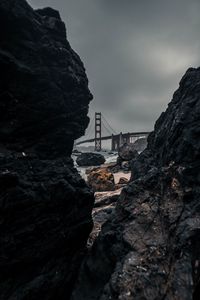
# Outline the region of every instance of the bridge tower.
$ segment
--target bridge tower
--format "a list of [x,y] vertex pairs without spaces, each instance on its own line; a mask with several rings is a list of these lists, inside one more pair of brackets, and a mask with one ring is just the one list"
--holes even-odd
[[101,113],[99,113],[95,112],[95,151],[101,151],[102,147],[101,149]]

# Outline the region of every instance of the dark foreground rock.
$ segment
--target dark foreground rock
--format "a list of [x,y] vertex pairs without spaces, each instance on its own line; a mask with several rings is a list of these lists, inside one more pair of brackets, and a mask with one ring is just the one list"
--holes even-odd
[[107,221],[112,214],[116,205],[117,200],[118,201],[120,193],[122,189],[120,187],[118,190],[106,192],[96,192],[95,195],[95,201],[94,208],[92,212],[93,222],[94,220],[94,225],[91,233],[90,234],[88,241],[88,248],[90,249],[101,231],[101,228],[103,224]]
[[0,90],[0,299],[7,300],[69,299],[72,289],[92,226],[91,212],[94,200],[94,196],[74,168],[70,157],[74,140],[83,134],[88,123],[88,104],[92,97],[88,89],[88,82],[83,65],[79,57],[71,48],[66,38],[66,30],[58,12],[50,8],[35,11],[23,0],[18,1],[2,0],[0,4],[0,71],[1,75]]
[[74,168],[70,159],[45,160],[17,155],[10,155],[6,152],[5,157],[1,155],[0,162],[1,166],[0,179],[1,194],[0,195],[1,214],[0,225],[1,230],[0,239],[1,247],[0,270],[0,291],[1,299],[35,299],[68,299],[83,255],[88,236],[92,228],[91,212],[93,205],[93,196],[83,180],[79,176]]
[[81,153],[78,157],[76,161],[79,166],[98,166],[102,164],[104,164],[105,160],[104,156],[100,154],[96,153],[88,152],[84,153]]
[[88,108],[88,104],[92,97],[88,89],[88,81],[86,76],[84,67],[79,57],[71,48],[66,38],[66,33],[65,26],[60,17],[59,13],[51,8],[35,11],[29,6],[25,0],[18,1],[6,0],[0,1],[0,64],[1,68],[0,99],[0,141],[9,149],[13,149],[26,152],[33,151],[43,158],[50,157],[56,157],[59,155],[71,155],[74,140],[84,134],[84,131],[88,124],[89,120],[87,116]]
[[149,136],[147,149],[142,153],[133,165],[132,181],[122,192],[112,216],[102,227],[101,233],[94,244],[90,254],[83,264],[75,290],[71,299],[75,300],[116,299],[125,300],[140,299],[147,300],[199,300],[200,284],[200,195],[200,77],[200,68],[196,69],[189,69],[181,81],[179,89],[175,93],[165,113],[163,113],[156,123],[154,132]]

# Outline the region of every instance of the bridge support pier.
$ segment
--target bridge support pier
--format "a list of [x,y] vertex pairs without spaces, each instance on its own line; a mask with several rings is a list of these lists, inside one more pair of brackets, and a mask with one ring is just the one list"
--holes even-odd
[[114,139],[114,135],[112,133],[111,142],[111,151],[115,151]]
[[113,135],[112,133],[111,142],[111,150],[114,151],[118,151],[120,146],[122,146],[124,143],[131,144],[131,135],[130,133],[124,134],[122,134],[122,132],[118,135]]
[[99,113],[95,112],[95,151],[99,151],[97,152],[101,151],[102,147],[101,149],[101,113]]
[[115,135],[115,137],[112,133],[111,146],[111,150],[114,151],[118,151],[119,147],[120,147],[120,135]]

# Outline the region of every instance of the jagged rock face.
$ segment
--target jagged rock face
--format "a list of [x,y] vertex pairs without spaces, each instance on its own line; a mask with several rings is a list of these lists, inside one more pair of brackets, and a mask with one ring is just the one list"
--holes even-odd
[[68,299],[80,264],[88,236],[92,228],[92,224],[91,213],[93,205],[93,195],[85,183],[80,177],[74,168],[71,160],[62,158],[55,160],[42,160],[32,157],[26,157],[18,155],[9,155],[5,155],[1,154],[0,161],[1,166],[0,179],[0,201],[1,211],[0,226],[1,232],[0,237],[1,247],[0,270],[1,268],[0,281],[0,294],[2,300],[21,299],[29,299],[33,300],[40,299]]
[[188,165],[188,163],[195,163],[199,161],[200,157],[200,121],[200,103],[199,99],[200,95],[200,69],[194,69],[190,68],[180,82],[180,88],[174,93],[173,100],[169,103],[167,111],[161,115],[155,125],[155,129],[148,139],[148,149],[153,153],[155,158],[161,165],[168,164],[171,162],[175,162],[177,164]]
[[70,156],[74,140],[83,134],[88,122],[87,112],[88,104],[92,97],[88,89],[88,84],[83,65],[78,56],[71,48],[66,38],[66,33],[64,24],[61,20],[58,12],[50,8],[35,11],[23,0],[18,1],[2,0],[0,4],[0,70],[1,74],[0,91],[0,243],[0,299],[7,300],[69,299],[71,292],[85,249],[88,237],[93,225],[91,214],[94,200],[93,194],[74,168]]
[[84,67],[79,57],[71,48],[66,38],[66,33],[65,26],[60,17],[59,13],[49,8],[35,11],[27,4],[25,0],[20,1],[4,0],[0,4],[0,64],[1,68],[0,97],[0,143],[10,149],[26,152],[34,151],[43,158],[50,157],[55,157],[61,154],[70,155],[73,145],[73,141],[83,134],[89,120],[87,116],[88,108],[88,104],[92,97],[88,89],[88,81],[86,76]]
[[82,266],[75,290],[71,299],[76,300],[114,299],[127,300],[137,299],[150,300],[162,299],[171,300],[197,300],[199,296],[200,256],[200,164],[199,156],[200,150],[199,138],[200,134],[199,120],[200,108],[200,68],[196,69],[189,69],[181,81],[180,86],[168,108],[156,123],[155,129],[148,139],[148,146],[133,165],[132,182],[123,190],[115,210],[109,220],[103,225],[102,230],[85,262]]

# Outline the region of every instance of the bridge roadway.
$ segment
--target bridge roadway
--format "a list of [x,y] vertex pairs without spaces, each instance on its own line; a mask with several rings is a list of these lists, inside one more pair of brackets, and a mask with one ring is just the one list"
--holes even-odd
[[[127,140],[131,138],[131,137],[148,136],[150,132],[133,132],[131,133],[121,133],[116,135],[112,135],[101,137],[101,140],[109,140],[109,139],[113,140],[120,139],[121,136],[124,139],[122,140]],[[78,143],[75,143],[76,146],[79,145],[86,143],[93,142],[95,141],[95,138],[91,138],[93,139],[89,139],[77,142]]]

